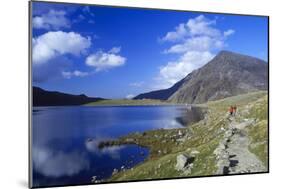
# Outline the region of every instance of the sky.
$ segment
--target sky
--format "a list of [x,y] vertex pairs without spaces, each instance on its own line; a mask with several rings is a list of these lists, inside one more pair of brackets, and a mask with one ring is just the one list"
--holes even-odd
[[37,86],[47,90],[76,94],[86,94],[87,96],[109,98],[131,98],[141,93],[153,90],[168,88],[191,72],[201,67],[212,59],[222,49],[256,57],[267,61],[268,53],[268,22],[267,17],[191,12],[111,7],[73,4],[32,2],[32,78],[33,86]]

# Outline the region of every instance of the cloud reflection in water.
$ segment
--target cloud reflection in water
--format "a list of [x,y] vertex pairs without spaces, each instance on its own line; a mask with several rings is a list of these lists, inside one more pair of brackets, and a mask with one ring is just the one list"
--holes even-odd
[[126,145],[118,146],[114,146],[108,147],[101,149],[98,148],[98,143],[99,145],[100,140],[92,140],[90,141],[86,141],[85,144],[86,148],[89,152],[94,153],[94,154],[99,156],[104,155],[109,155],[111,158],[116,159],[120,159],[120,150],[126,147],[124,146]]
[[45,176],[56,177],[67,176],[71,176],[76,174],[83,170],[85,170],[89,169],[90,165],[90,163],[85,154],[82,153],[82,154],[77,151],[75,151],[67,153],[60,151],[54,151],[44,148],[35,148],[34,146],[33,151],[33,165],[36,171],[37,171]]

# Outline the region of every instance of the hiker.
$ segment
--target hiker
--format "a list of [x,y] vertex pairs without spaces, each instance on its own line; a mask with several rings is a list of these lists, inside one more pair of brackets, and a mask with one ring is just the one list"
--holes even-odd
[[233,106],[230,106],[229,111],[229,115],[232,116],[233,114],[234,109]]
[[238,106],[234,105],[233,110],[234,117],[236,115],[237,107]]

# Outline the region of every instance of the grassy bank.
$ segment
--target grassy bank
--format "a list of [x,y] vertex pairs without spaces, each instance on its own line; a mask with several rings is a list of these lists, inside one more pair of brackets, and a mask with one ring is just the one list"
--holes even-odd
[[[216,174],[217,168],[217,162],[214,151],[218,146],[224,135],[226,130],[229,125],[228,115],[227,111],[230,105],[235,105],[238,107],[237,120],[241,121],[254,118],[256,123],[244,129],[250,140],[249,150],[253,153],[267,166],[267,155],[268,151],[267,146],[267,92],[256,92],[247,94],[241,95],[207,103],[200,106],[207,108],[207,113],[204,119],[185,128],[182,128],[166,130],[162,129],[150,131],[143,133],[133,133],[123,137],[116,141],[110,141],[113,145],[127,143],[133,143],[150,148],[150,154],[147,160],[131,169],[119,172],[111,177],[108,181],[122,181],[165,178],[212,175]],[[183,153],[194,156],[195,158],[191,172],[187,174],[175,169],[176,160],[176,156]]]
[[173,103],[171,103],[164,101],[159,100],[145,99],[141,100],[123,99],[114,99],[110,100],[103,100],[95,102],[92,102],[84,105],[89,106],[133,106],[150,105],[173,105]]

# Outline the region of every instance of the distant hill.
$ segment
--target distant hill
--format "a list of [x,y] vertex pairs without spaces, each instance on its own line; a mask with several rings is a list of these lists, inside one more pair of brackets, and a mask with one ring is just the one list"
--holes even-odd
[[167,100],[176,103],[201,103],[213,100],[221,99],[227,97],[259,90],[268,90],[268,64],[264,61],[260,59],[228,51],[222,51],[209,62],[202,67],[190,73],[186,77],[175,84],[171,88],[142,94],[135,97],[136,99],[149,98]]
[[184,79],[178,82],[174,85],[171,87],[167,89],[159,90],[146,93],[140,94],[133,98],[134,99],[152,99],[163,100],[167,100],[171,95],[177,91],[184,81]]
[[75,95],[63,93],[55,91],[47,91],[38,87],[33,87],[33,106],[59,106],[76,105],[80,105],[92,102],[94,102],[105,99],[99,98],[87,97],[87,96],[83,94],[79,95]]

